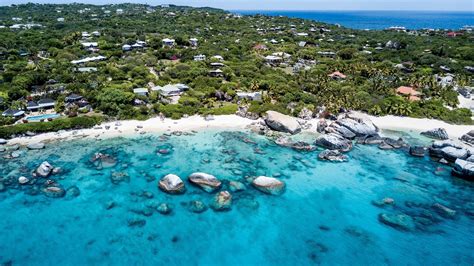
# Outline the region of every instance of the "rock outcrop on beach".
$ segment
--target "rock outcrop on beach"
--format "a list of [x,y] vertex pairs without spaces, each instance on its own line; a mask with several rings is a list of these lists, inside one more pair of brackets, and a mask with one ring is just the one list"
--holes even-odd
[[445,140],[449,139],[449,137],[445,129],[443,128],[437,128],[422,132],[421,131],[421,135],[434,139],[441,140]]
[[346,139],[340,135],[335,133],[328,133],[330,134],[325,134],[318,137],[315,142],[315,145],[319,146],[326,149],[333,150],[338,150],[343,152],[347,152],[351,150],[352,148],[352,141]]
[[446,140],[448,141],[435,141],[429,149],[429,152],[430,156],[437,158],[442,158],[450,162],[453,162],[457,160],[455,159],[460,159],[464,160],[468,158],[470,155],[470,151],[465,148],[461,146],[450,140]]
[[199,172],[198,172],[191,174],[188,178],[189,182],[200,187],[201,188],[205,191],[210,193],[215,191],[221,187],[222,184],[223,183],[214,176],[206,173]]
[[173,174],[169,174],[165,176],[160,180],[158,185],[161,190],[170,194],[179,194],[184,193],[185,189],[185,187],[184,183],[179,176]]
[[36,176],[40,177],[45,178],[49,176],[53,170],[53,166],[49,163],[50,162],[44,161],[36,170],[35,172]]
[[278,131],[292,134],[296,134],[300,132],[301,132],[301,126],[297,120],[296,118],[287,115],[274,111],[267,111],[266,114],[265,121],[268,126],[272,129]]
[[366,119],[351,117],[345,117],[347,118],[337,119],[336,123],[348,129],[352,132],[358,137],[370,136],[375,135],[378,133],[378,129],[370,120]]
[[474,146],[474,130],[472,130],[467,133],[461,136],[460,140],[466,143]]
[[454,164],[454,166],[452,170],[452,173],[456,176],[463,178],[467,180],[474,181],[474,162],[466,161],[468,160],[457,159]]
[[259,190],[265,193],[273,195],[279,195],[283,193],[285,188],[285,183],[275,178],[271,177],[263,176],[258,176],[260,177],[256,177],[252,182],[252,185]]
[[311,120],[313,117],[313,112],[305,107],[303,108],[302,108],[298,115],[298,118],[305,120]]

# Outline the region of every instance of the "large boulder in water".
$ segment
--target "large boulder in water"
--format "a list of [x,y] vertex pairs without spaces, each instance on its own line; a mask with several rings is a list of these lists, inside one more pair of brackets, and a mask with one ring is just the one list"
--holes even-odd
[[209,193],[213,192],[221,187],[222,182],[219,180],[214,176],[206,173],[199,172],[191,174],[188,178],[188,180],[192,183],[200,187],[204,190]]
[[252,181],[252,185],[259,190],[265,193],[273,195],[279,195],[283,193],[285,188],[285,183],[273,177],[259,176]]
[[273,111],[267,111],[266,113],[265,122],[270,128],[277,131],[284,132],[292,134],[296,134],[300,132],[301,132],[301,127],[299,123],[296,118],[277,112]]
[[6,140],[2,138],[0,138],[0,145],[4,145],[7,144],[7,140]]
[[376,135],[378,131],[378,129],[370,120],[364,119],[355,118],[351,118],[347,117],[349,118],[343,118],[336,121],[336,123],[348,129],[354,133],[357,137],[366,136]]
[[351,141],[346,139],[338,134],[332,133],[328,134],[326,134],[318,137],[315,142],[315,145],[331,150],[339,150],[343,152],[351,151],[352,147],[352,143]]
[[449,161],[453,162],[457,159],[463,159],[463,160],[469,157],[469,151],[463,148],[447,147],[445,147],[441,149],[441,153],[443,157],[444,158]]
[[452,174],[468,180],[474,181],[474,162],[470,162],[465,160],[459,159],[457,159],[454,164],[454,166],[452,170]]
[[337,150],[325,150],[321,152],[320,152],[318,156],[318,158],[319,160],[335,162],[344,162],[348,161],[348,157]]
[[415,229],[415,224],[414,220],[411,216],[404,214],[389,214],[383,213],[379,215],[379,220],[383,223],[397,229],[409,231]]
[[472,130],[462,136],[461,136],[460,140],[464,142],[471,145],[474,145],[474,130]]
[[40,142],[36,143],[32,143],[27,145],[27,148],[30,150],[37,150],[45,148],[45,144]]
[[42,177],[44,178],[49,176],[53,170],[53,166],[46,161],[44,161],[36,170],[35,172],[37,176]]
[[443,128],[437,128],[422,132],[421,131],[421,135],[431,138],[441,140],[445,140],[449,139],[449,137],[445,129]]
[[334,133],[338,134],[347,139],[354,139],[356,136],[356,134],[349,129],[336,123],[333,123],[325,129],[326,133]]
[[221,191],[215,195],[214,200],[211,205],[212,209],[216,211],[224,211],[229,210],[231,209],[232,201],[232,195],[227,191]]
[[425,147],[423,146],[410,146],[409,150],[409,154],[413,156],[420,157],[424,157],[425,155]]
[[161,179],[158,184],[159,188],[165,192],[172,194],[180,194],[184,192],[185,191],[185,187],[184,183],[179,176],[172,174],[168,174]]

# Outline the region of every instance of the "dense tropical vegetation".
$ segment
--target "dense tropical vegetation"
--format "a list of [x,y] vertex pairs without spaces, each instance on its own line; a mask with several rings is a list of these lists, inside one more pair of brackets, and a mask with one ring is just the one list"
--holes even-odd
[[[237,112],[238,105],[249,105],[248,111],[258,114],[270,109],[297,115],[303,107],[313,110],[324,108],[330,112],[338,112],[341,108],[361,110],[376,115],[389,114],[440,119],[453,123],[472,123],[470,109],[458,108],[458,93],[455,88],[471,86],[473,74],[464,67],[474,66],[474,33],[464,31],[454,37],[448,37],[445,31],[359,31],[312,21],[282,17],[250,16],[240,17],[221,10],[206,8],[172,7],[156,7],[134,4],[99,6],[79,4],[61,5],[25,4],[0,8],[0,53],[0,110],[11,108],[24,108],[27,99],[47,96],[56,100],[56,111],[73,113],[63,104],[65,95],[75,93],[85,97],[93,109],[84,112],[122,119],[128,118],[143,119],[160,113],[173,118],[196,114],[229,114]],[[177,102],[172,103],[158,92],[151,92],[146,96],[134,94],[133,89],[167,84],[184,83],[190,87]],[[101,54],[106,60],[86,63],[79,67],[97,67],[97,72],[79,72],[71,61]],[[411,86],[422,93],[421,101],[411,101],[407,98],[396,94],[395,89],[400,86]],[[264,57],[276,52],[283,52],[292,56],[277,66],[267,64]],[[262,92],[262,101],[238,100],[237,91]],[[222,55],[222,76],[209,76],[210,62],[219,62],[213,55]],[[123,51],[123,44],[134,44],[137,40],[146,41],[146,48]],[[98,42],[98,50],[89,51],[82,46],[83,41]],[[446,86],[438,81],[449,72],[455,80]],[[333,79],[327,75],[338,70],[348,76],[343,79]],[[163,38],[173,38],[176,44],[171,47],[163,46]],[[17,29],[12,25],[34,23],[42,25]],[[83,37],[81,32],[99,31],[100,36]],[[208,56],[205,61],[194,61],[193,57],[200,54]],[[191,47],[189,38],[198,38],[198,47]],[[15,120],[1,117],[0,124],[10,124]],[[53,86],[61,86],[65,90],[51,91]]]

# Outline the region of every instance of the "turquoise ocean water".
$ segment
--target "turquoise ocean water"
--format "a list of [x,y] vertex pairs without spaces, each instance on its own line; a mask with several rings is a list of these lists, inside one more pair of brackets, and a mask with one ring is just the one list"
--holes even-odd
[[[168,138],[157,135],[143,135],[139,137],[102,140],[81,140],[51,143],[44,150],[28,151],[21,149],[22,155],[16,159],[0,159],[0,176],[5,180],[23,175],[29,177],[34,169],[45,160],[63,169],[63,173],[52,177],[64,187],[77,186],[81,192],[79,196],[55,199],[35,194],[33,185],[9,185],[0,195],[0,263],[10,262],[15,265],[290,265],[471,265],[474,261],[474,189],[473,184],[451,177],[448,169],[427,159],[408,157],[404,151],[383,151],[373,146],[356,145],[354,150],[349,153],[350,162],[338,164],[317,161],[317,152],[303,153],[277,146],[263,137],[244,131],[205,130],[192,135],[172,136]],[[237,180],[246,183],[245,176],[276,175],[286,183],[286,192],[280,196],[265,195],[248,185],[246,191],[233,193],[232,210],[225,212],[216,212],[211,209],[199,214],[189,211],[188,204],[191,200],[211,201],[214,196],[188,184],[185,195],[166,195],[157,188],[158,179],[172,172],[185,179],[191,172],[204,171],[224,180],[224,189],[228,180]],[[417,228],[412,231],[401,231],[380,223],[377,216],[381,213],[406,213],[417,219]],[[119,162],[114,168],[98,170],[89,163],[90,156],[101,150],[117,157]],[[457,211],[454,218],[444,218],[432,208],[433,203],[440,203]],[[127,173],[130,181],[113,184],[110,179],[112,170]],[[172,205],[172,213],[167,215],[160,214],[151,207],[163,202]],[[394,206],[378,207],[371,203],[389,196],[395,200]],[[166,155],[157,154],[157,150],[165,146],[172,151]],[[309,141],[315,137],[305,136]]]
[[459,29],[467,25],[474,25],[474,9],[461,12],[437,11],[283,11],[285,10],[277,11],[262,10],[260,11],[233,11],[231,12],[247,15],[262,14],[272,16],[285,16],[295,18],[309,19],[332,24],[339,24],[346,27],[356,29],[369,29],[376,30],[385,29],[392,26],[402,26],[411,29],[421,29],[425,28],[444,29]]

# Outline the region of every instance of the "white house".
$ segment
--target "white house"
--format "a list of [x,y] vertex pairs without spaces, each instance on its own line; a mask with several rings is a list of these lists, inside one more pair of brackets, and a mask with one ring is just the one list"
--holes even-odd
[[162,95],[168,97],[181,95],[180,94],[183,92],[189,89],[189,88],[187,85],[183,84],[167,84],[169,85],[161,86],[156,86],[150,89],[153,91],[159,92]]
[[96,31],[92,32],[92,34],[93,35],[97,37],[99,37],[101,35],[99,31]]
[[82,38],[89,38],[90,36],[91,35],[87,32],[82,32],[81,34]]
[[81,43],[84,48],[96,48],[98,47],[98,43],[96,42],[84,42],[82,43]]
[[147,96],[148,94],[148,89],[146,88],[136,88],[132,90],[134,91],[133,92],[138,95],[143,96]]
[[214,55],[214,57],[213,55],[211,59],[217,60],[220,61],[224,61],[224,58],[222,56],[218,55]]
[[166,38],[162,40],[163,46],[172,47],[175,45],[175,40],[173,39]]
[[116,9],[116,14],[123,14],[124,13],[123,9]]
[[191,45],[191,46],[196,47],[198,46],[198,39],[196,38],[191,38],[189,41]]
[[278,64],[282,62],[283,60],[283,58],[279,56],[269,55],[265,57],[265,61],[270,64]]
[[61,18],[57,18],[57,22],[63,22],[66,20],[64,18],[60,17]]
[[194,61],[205,61],[206,59],[206,55],[200,54],[195,56],[194,57]]
[[80,64],[90,62],[101,61],[106,59],[106,57],[104,56],[98,55],[100,56],[89,57],[78,60],[74,60],[70,62],[73,64]]

